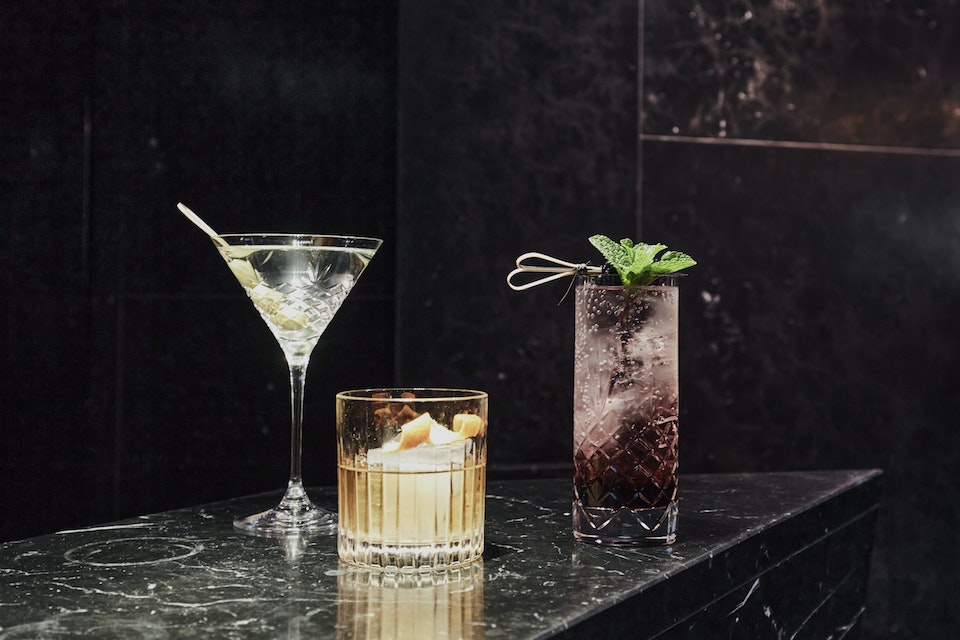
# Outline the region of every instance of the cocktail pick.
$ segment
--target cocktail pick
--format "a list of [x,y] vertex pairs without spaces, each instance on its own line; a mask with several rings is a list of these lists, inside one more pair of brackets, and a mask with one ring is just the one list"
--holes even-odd
[[[581,274],[598,274],[602,271],[601,267],[591,266],[585,263],[573,263],[562,260],[537,252],[527,252],[518,257],[516,263],[517,268],[510,272],[507,277],[508,286],[517,291],[521,291],[556,280]],[[516,276],[529,273],[543,273],[552,274],[523,284],[516,284],[512,281]],[[540,261],[540,263],[530,263],[531,258]]]
[[213,229],[188,207],[182,203],[178,203],[177,208],[192,222],[203,231],[217,244],[224,246],[227,244]]

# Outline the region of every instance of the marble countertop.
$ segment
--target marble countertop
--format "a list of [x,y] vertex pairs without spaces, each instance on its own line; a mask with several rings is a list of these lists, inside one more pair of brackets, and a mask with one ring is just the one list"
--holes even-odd
[[[543,638],[611,627],[625,603],[644,621],[643,638],[658,633],[727,594],[742,592],[744,604],[760,583],[758,576],[875,509],[880,485],[878,471],[810,472],[682,476],[678,542],[669,548],[610,548],[574,541],[570,525],[570,488],[568,480],[489,482],[487,503],[486,546],[483,561],[465,569],[424,579],[397,579],[339,564],[334,536],[284,541],[246,536],[231,529],[232,517],[272,506],[279,494],[259,495],[0,544],[0,639],[92,637],[104,640],[115,638],[336,638],[401,637],[407,631],[412,637]],[[335,489],[313,488],[314,501],[335,509]]]

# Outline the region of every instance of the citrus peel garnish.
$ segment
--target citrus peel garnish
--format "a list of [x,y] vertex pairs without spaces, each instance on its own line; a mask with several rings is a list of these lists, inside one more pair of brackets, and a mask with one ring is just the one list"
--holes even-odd
[[483,428],[483,420],[479,415],[473,414],[456,414],[453,419],[453,431],[463,438],[469,438],[477,436]]
[[477,436],[483,428],[483,421],[481,417],[475,414],[456,414],[453,419],[453,429],[448,428],[431,417],[429,413],[423,413],[402,425],[399,439],[383,444],[383,452],[389,453],[416,448],[424,444],[439,445],[445,445],[460,441]]
[[[456,416],[453,423],[462,425],[459,430],[452,430],[433,419],[429,413],[425,413],[401,426],[400,440],[383,444],[383,451],[387,453],[411,449],[424,444],[439,445],[445,445],[460,441],[472,436],[466,434],[477,434],[482,424],[478,416],[463,414],[468,420],[457,420]],[[471,417],[477,419],[476,421],[470,420]]]
[[432,418],[429,413],[423,413],[418,417],[408,422],[401,427],[401,436],[399,449],[402,450],[413,448],[427,442],[431,432],[431,428],[435,422]]

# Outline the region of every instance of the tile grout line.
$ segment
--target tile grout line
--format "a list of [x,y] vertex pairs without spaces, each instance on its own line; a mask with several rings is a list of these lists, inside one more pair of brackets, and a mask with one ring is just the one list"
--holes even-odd
[[688,136],[653,134],[642,134],[639,139],[646,141],[686,144],[703,144],[725,146],[762,147],[866,153],[910,155],[919,156],[954,157],[960,158],[960,149],[948,149],[843,143],[813,142],[737,138],[720,138],[705,136]]

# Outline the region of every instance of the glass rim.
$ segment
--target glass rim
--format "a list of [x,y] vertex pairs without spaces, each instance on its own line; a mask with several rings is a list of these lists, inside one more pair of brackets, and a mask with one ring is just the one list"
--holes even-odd
[[[348,400],[378,402],[440,402],[488,399],[488,392],[472,389],[441,387],[371,387],[341,391],[336,394],[336,400]],[[374,397],[373,393],[391,393],[390,397]],[[437,395],[424,397],[415,394],[419,392],[429,392]],[[403,393],[414,393],[416,397],[408,398],[399,397]]]
[[[369,236],[359,236],[335,234],[293,233],[232,232],[218,234],[214,239],[222,239],[232,246],[241,245],[291,245],[295,242],[275,242],[280,239],[301,240],[305,239],[329,241],[314,246],[360,246],[366,248],[377,248],[383,243],[382,239]],[[230,242],[238,239],[248,238],[252,240],[264,240],[273,242]]]
[[[618,274],[578,274],[576,277],[577,283],[590,283],[599,288],[610,289],[652,289],[678,286],[678,280],[688,276],[685,272],[659,275],[652,283],[645,285],[624,285],[620,283]],[[616,282],[601,283],[604,279],[616,280]]]

